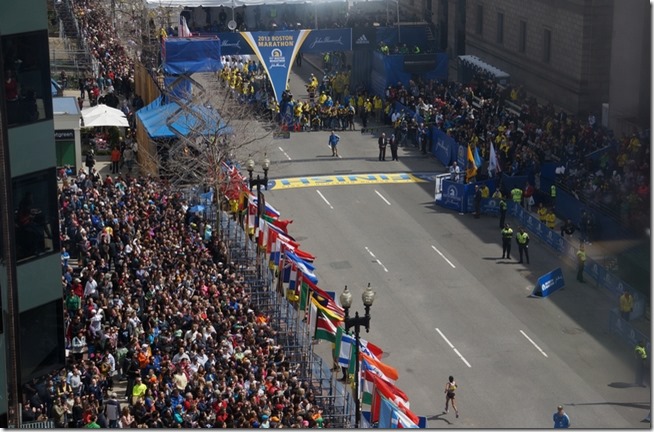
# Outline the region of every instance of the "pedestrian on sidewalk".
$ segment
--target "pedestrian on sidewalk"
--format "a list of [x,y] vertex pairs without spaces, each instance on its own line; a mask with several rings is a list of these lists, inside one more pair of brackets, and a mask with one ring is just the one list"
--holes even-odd
[[457,388],[457,386],[453,376],[449,376],[448,380],[446,383],[444,392],[446,395],[446,401],[444,413],[449,413],[449,407],[450,401],[454,410],[456,414],[456,418],[460,417],[459,416],[459,412],[457,406],[456,407],[455,391]]
[[332,151],[332,156],[335,157],[339,157],[338,153],[337,146],[340,140],[340,136],[336,134],[334,130],[332,130],[328,140],[328,144],[330,147]]
[[119,172],[119,165],[121,158],[121,153],[120,148],[116,145],[114,145],[114,146],[111,153],[111,173],[114,174],[118,174]]
[[620,297],[619,302],[619,307],[621,316],[625,321],[629,321],[631,313],[633,309],[633,297],[629,291],[625,289]]
[[582,283],[585,283],[583,276],[586,259],[586,256],[584,243],[581,243],[577,252],[577,280]]
[[565,411],[564,412],[563,406],[559,405],[556,412],[553,414],[554,428],[570,428],[570,421],[569,417]]

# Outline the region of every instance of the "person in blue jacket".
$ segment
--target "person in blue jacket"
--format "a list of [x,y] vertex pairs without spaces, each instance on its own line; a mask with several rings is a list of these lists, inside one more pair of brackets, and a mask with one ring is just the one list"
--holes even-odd
[[570,421],[569,417],[565,411],[564,412],[563,406],[559,405],[557,408],[557,413],[556,411],[553,415],[554,428],[570,428]]

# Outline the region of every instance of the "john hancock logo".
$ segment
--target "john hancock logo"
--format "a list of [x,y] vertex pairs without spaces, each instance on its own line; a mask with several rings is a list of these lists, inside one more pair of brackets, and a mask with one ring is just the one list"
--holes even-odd
[[272,68],[279,67],[286,68],[286,61],[280,49],[276,48],[271,51],[271,54],[269,60],[269,67]]
[[326,37],[316,37],[309,47],[313,48],[319,45],[328,44],[337,44],[343,46],[342,37],[340,37],[336,39],[334,39],[329,36],[324,36]]

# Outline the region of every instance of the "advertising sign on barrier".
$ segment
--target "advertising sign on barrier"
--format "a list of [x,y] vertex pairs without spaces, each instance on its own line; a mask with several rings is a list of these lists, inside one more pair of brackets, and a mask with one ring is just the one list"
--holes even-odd
[[432,152],[437,159],[445,166],[450,166],[454,160],[453,155],[457,152],[458,147],[454,139],[450,136],[449,136],[439,129],[435,127],[431,127],[433,139],[432,140],[433,144],[432,148]]
[[499,216],[500,213],[499,208],[499,200],[492,198],[485,198],[487,199],[482,199],[481,204],[481,213],[495,216]]
[[444,207],[463,213],[467,212],[468,204],[468,198],[467,189],[469,189],[468,185],[457,183],[447,180],[443,180],[442,193],[440,202],[436,202]]
[[538,279],[535,287],[531,295],[533,297],[540,297],[544,298],[556,291],[563,288],[565,286],[563,274],[560,268],[558,268],[542,276]]

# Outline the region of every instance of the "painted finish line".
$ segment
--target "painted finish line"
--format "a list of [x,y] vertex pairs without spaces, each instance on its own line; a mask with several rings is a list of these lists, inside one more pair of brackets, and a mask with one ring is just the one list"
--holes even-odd
[[425,182],[426,180],[415,175],[406,173],[392,173],[390,174],[365,174],[339,175],[304,177],[296,177],[269,181],[269,189],[274,190],[278,190],[308,187],[319,187],[349,185],[361,185],[391,183],[412,183]]

